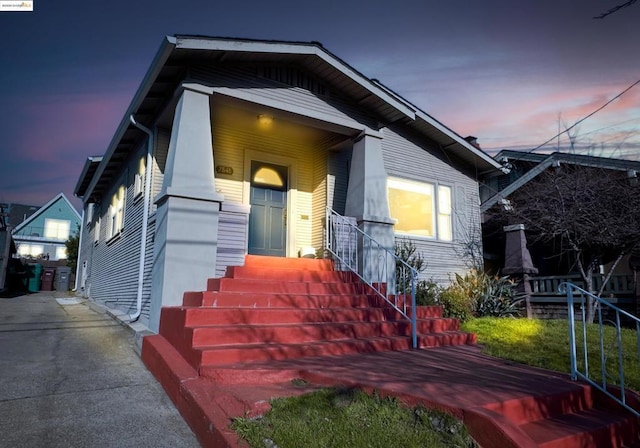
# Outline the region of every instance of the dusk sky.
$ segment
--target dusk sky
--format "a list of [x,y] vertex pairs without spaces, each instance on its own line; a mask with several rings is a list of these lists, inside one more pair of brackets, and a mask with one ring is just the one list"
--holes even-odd
[[[319,42],[363,74],[380,81],[461,135],[475,135],[484,149],[491,153],[503,148],[531,150],[557,134],[561,119],[569,127],[640,79],[640,2],[598,21],[592,18],[625,0],[459,0],[333,1],[220,1],[189,0],[123,1],[33,0],[34,12],[0,12],[0,201],[42,205],[61,191],[79,208],[80,202],[72,192],[87,156],[103,154],[165,34],[184,34]],[[576,148],[594,154],[640,159],[640,85],[636,86],[577,127]],[[569,139],[562,137],[559,145],[566,151]],[[555,140],[543,149],[552,150],[559,143]]]

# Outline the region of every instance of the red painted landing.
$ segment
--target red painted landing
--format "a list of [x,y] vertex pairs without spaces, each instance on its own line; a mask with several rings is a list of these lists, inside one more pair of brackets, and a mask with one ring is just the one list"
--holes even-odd
[[[476,347],[466,346],[433,348],[414,351],[366,353],[335,357],[322,357],[227,366],[210,372],[209,378],[200,377],[160,335],[145,337],[143,344],[143,361],[158,379],[199,438],[203,446],[222,447],[244,446],[227,426],[233,417],[260,414],[269,410],[268,401],[277,397],[290,396],[308,392],[317,386],[352,386],[396,397],[411,407],[420,404],[449,412],[462,419],[472,435],[484,448],[542,448],[639,447],[637,419],[614,407],[607,407],[606,401],[590,387],[571,381],[564,375],[507,362],[482,355]],[[290,381],[297,378],[309,381],[309,388],[297,388]]]

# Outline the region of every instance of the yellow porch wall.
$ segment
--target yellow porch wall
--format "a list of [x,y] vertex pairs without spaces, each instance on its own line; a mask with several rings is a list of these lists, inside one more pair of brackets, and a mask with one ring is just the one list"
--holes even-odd
[[297,165],[297,191],[295,224],[296,238],[296,249],[306,246],[320,247],[322,240],[324,209],[326,202],[326,151],[318,145],[297,140],[281,139],[266,132],[252,132],[245,129],[241,130],[214,124],[213,131],[214,159],[216,167],[232,168],[233,174],[215,172],[216,189],[224,195],[225,201],[248,204],[250,199],[243,197],[244,185],[244,161],[245,151],[254,151],[294,159]]

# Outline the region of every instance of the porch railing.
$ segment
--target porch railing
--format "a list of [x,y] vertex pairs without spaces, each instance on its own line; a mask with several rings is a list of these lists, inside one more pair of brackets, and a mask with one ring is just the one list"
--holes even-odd
[[347,217],[340,215],[330,208],[327,208],[325,242],[326,250],[334,257],[335,269],[352,273],[376,295],[382,299],[411,323],[412,348],[417,348],[416,309],[416,302],[415,297],[418,272],[398,257],[392,251],[358,228],[354,218]]
[[[566,292],[568,306],[571,367],[571,376],[573,380],[582,379],[601,391],[640,418],[640,403],[626,390],[625,369],[638,370],[640,365],[640,319],[633,315],[592,294],[573,283],[566,282],[560,285],[561,289]],[[626,352],[624,347],[621,320],[626,326],[635,330],[635,349],[630,353]],[[588,300],[593,300],[596,320],[593,324],[586,322],[587,304]],[[598,340],[594,342],[588,335],[588,328],[591,324],[598,327]],[[580,312],[575,316],[575,305],[579,306]]]
[[[531,292],[532,296],[563,296],[564,294],[559,292],[560,285],[566,283],[571,283],[581,288],[585,287],[584,283],[580,275],[575,275],[553,276],[542,276],[530,277]],[[610,296],[633,296],[635,293],[635,283],[634,276],[630,274],[615,274],[611,276],[604,289],[601,295]],[[598,274],[593,276],[593,284],[594,290],[600,290],[605,277]]]

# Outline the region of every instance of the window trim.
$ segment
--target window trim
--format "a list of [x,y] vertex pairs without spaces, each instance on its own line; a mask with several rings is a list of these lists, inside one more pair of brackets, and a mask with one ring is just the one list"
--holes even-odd
[[[450,243],[454,241],[455,230],[454,227],[454,190],[453,185],[437,182],[419,181],[392,176],[388,176],[386,186],[388,203],[391,204],[389,197],[389,189],[412,191],[432,196],[432,217],[433,235],[426,235],[403,231],[396,230],[394,224],[394,234],[419,239],[424,239],[430,241],[436,241],[444,243]],[[447,214],[442,212],[441,196],[442,192],[441,188],[448,188],[449,196],[449,213]],[[441,217],[448,216],[449,226],[447,234],[451,238],[442,238],[446,231],[441,228]],[[391,209],[390,209],[391,218],[398,219],[391,214]]]
[[124,227],[125,196],[126,190],[125,186],[121,184],[111,197],[111,201],[108,212],[107,235],[106,241],[108,242],[120,235]]
[[145,187],[146,165],[146,160],[143,155],[139,160],[137,170],[134,176],[134,201],[138,202],[137,201],[144,196]]

